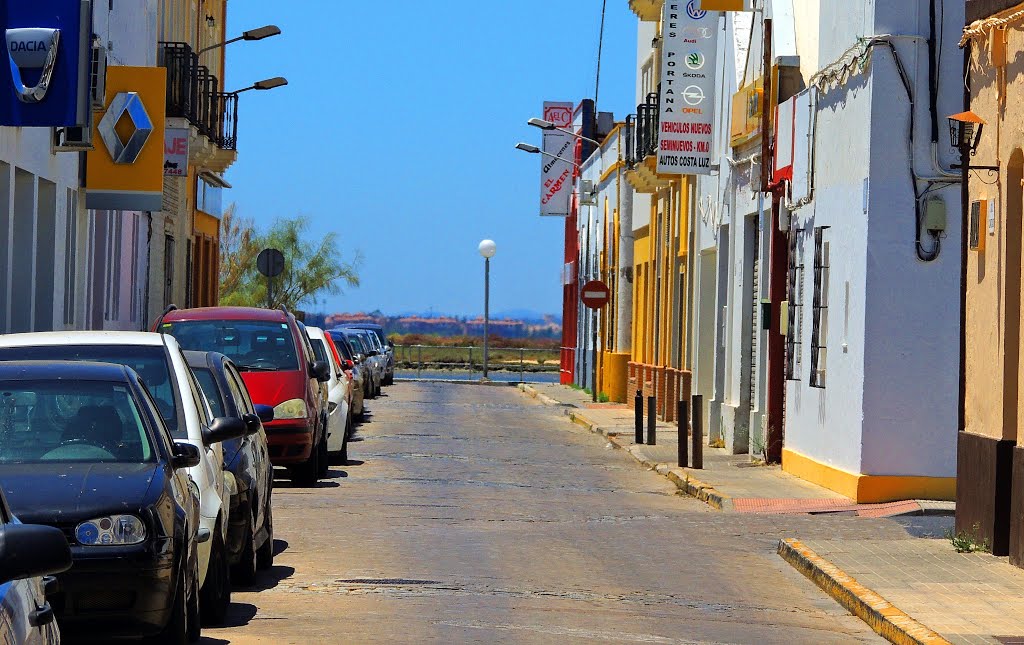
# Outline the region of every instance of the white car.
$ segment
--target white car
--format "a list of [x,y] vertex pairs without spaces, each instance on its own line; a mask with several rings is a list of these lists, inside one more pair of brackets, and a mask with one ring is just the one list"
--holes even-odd
[[209,404],[187,363],[177,342],[172,336],[155,333],[82,331],[78,332],[54,332],[0,335],[0,361],[27,360],[62,360],[102,362],[120,364],[133,368],[150,391],[174,439],[194,444],[200,450],[201,462],[187,471],[198,490],[200,502],[200,518],[198,554],[203,622],[222,623],[230,601],[230,586],[228,556],[225,546],[229,521],[230,499],[236,488],[233,476],[223,468],[222,441],[245,434],[244,423],[233,419],[213,419]]
[[331,376],[327,382],[328,390],[328,452],[332,463],[343,465],[348,461],[347,445],[352,429],[352,412],[351,407],[353,383],[351,375],[347,374],[338,363],[328,344],[323,330],[315,327],[306,327],[317,361],[327,362],[331,367]]

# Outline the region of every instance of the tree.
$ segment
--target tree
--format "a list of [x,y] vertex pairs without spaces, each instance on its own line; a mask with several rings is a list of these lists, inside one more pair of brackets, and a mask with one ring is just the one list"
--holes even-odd
[[256,260],[263,248],[277,248],[285,257],[285,271],[274,279],[272,306],[276,308],[283,305],[293,311],[325,294],[335,295],[342,292],[344,286],[358,286],[358,256],[348,263],[342,261],[336,234],[330,233],[315,240],[307,239],[308,222],[303,218],[280,219],[264,234],[260,233],[252,220],[239,217],[234,204],[227,209],[222,219],[220,281],[220,300],[222,305],[267,307],[267,279],[257,271]]
[[256,273],[256,259],[261,249],[259,238],[254,222],[250,219],[238,217],[236,205],[232,204],[226,210],[222,217],[220,244],[221,248],[219,273],[221,305],[249,305],[255,302],[254,279]]
[[341,262],[341,254],[337,246],[337,235],[332,232],[315,241],[305,239],[309,221],[301,218],[278,220],[262,240],[266,247],[279,249],[285,257],[285,269],[281,276],[274,280],[273,307],[285,306],[291,310],[298,309],[304,304],[323,294],[337,295],[343,291],[343,285],[355,287],[359,285],[358,268],[361,258],[357,255],[350,263]]

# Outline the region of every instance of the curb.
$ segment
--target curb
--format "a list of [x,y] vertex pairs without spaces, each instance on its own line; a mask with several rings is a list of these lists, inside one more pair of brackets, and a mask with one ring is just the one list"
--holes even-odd
[[[731,497],[718,491],[714,487],[691,476],[684,469],[667,464],[657,463],[646,458],[639,450],[642,446],[621,442],[618,434],[601,427],[575,409],[565,409],[570,421],[594,433],[605,437],[614,448],[624,451],[645,467],[666,477],[675,484],[680,491],[705,503],[716,510],[724,511],[733,510],[733,502]],[[519,384],[518,389],[527,395],[550,405],[576,408],[570,404],[562,403],[540,392],[535,388],[527,384]]]
[[900,645],[949,645],[949,641],[912,618],[876,593],[862,585],[840,569],[795,539],[784,539],[779,542],[778,552],[781,557],[812,581],[842,606],[861,619],[877,633],[891,642]]

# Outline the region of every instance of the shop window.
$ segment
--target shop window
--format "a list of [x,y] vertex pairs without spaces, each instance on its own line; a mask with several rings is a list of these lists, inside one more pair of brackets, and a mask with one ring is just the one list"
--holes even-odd
[[825,232],[830,227],[816,227],[814,231],[815,254],[814,259],[814,288],[812,318],[813,322],[811,344],[810,387],[824,388],[826,383],[827,342],[828,332],[829,278],[830,271],[829,262],[829,244],[825,239]]

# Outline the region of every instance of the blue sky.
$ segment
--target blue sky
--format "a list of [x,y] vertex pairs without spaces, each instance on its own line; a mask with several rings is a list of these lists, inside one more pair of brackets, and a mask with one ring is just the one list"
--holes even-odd
[[[476,250],[480,239],[494,238],[499,248],[492,265],[492,312],[520,308],[560,314],[563,220],[538,216],[540,158],[513,149],[517,141],[540,142],[540,131],[526,126],[526,119],[539,115],[544,100],[576,101],[593,96],[601,0],[416,1],[366,2],[312,0],[291,4],[251,0],[230,3],[229,31],[233,34],[269,23],[280,25],[284,35],[266,41],[234,44],[228,48],[227,88],[240,88],[265,77],[286,76],[291,85],[274,91],[242,94],[240,110],[239,159],[226,176],[233,186],[224,199],[238,203],[239,213],[265,225],[280,216],[305,215],[315,233],[337,232],[346,258],[361,253],[361,285],[309,308],[327,311],[432,311],[471,315],[482,311],[483,261]],[[618,120],[634,109],[636,19],[624,0],[608,0],[599,110],[613,112]]]

